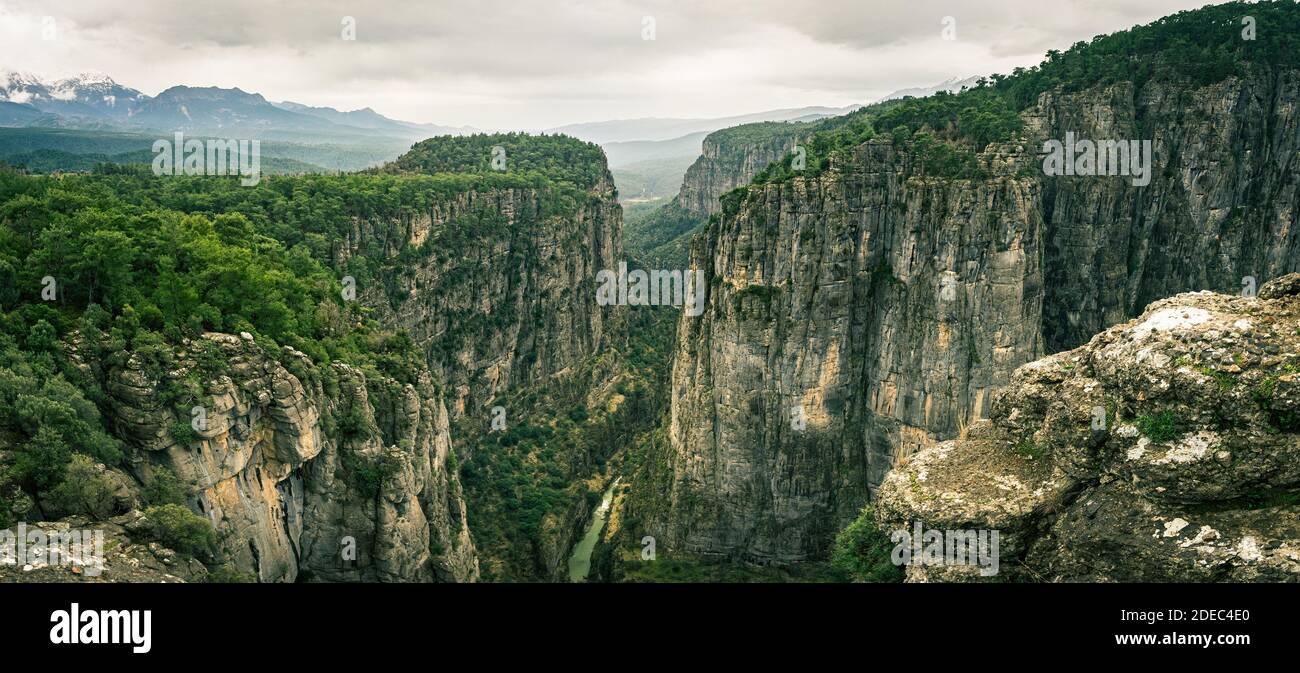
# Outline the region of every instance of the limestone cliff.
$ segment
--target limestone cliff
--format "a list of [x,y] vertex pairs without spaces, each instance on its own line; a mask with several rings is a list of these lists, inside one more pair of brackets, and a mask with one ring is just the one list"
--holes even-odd
[[[478,577],[477,561],[451,452],[446,410],[432,378],[426,373],[414,384],[401,384],[380,374],[336,363],[328,373],[288,346],[280,353],[269,352],[250,337],[211,333],[182,345],[175,368],[160,377],[150,373],[144,358],[134,353],[110,362],[86,361],[83,366],[105,381],[114,428],[130,449],[130,469],[141,483],[150,483],[157,468],[170,468],[190,491],[190,507],[208,517],[218,535],[217,561],[265,582],[307,579],[385,581],[473,581]],[[168,386],[195,374],[202,383],[202,399],[211,399],[193,441],[179,439],[173,427],[191,425],[192,418],[178,418],[163,400]],[[228,366],[218,377],[203,376],[197,357],[204,350],[219,356]]]
[[[1262,286],[1258,299],[1201,292],[1184,294],[1152,304],[1139,318],[1106,330],[1085,345],[1020,367],[992,404],[992,418],[974,423],[959,439],[940,443],[906,459],[882,484],[873,510],[881,530],[911,529],[915,521],[932,530],[980,529],[1000,531],[1000,571],[989,579],[1011,581],[1300,581],[1300,342],[1296,330],[1300,309],[1300,274],[1291,274]],[[907,568],[909,581],[980,580],[972,565],[913,565]]]
[[[919,139],[879,136],[837,156],[818,174],[748,187],[692,243],[691,264],[712,276],[706,314],[679,322],[673,374],[669,501],[646,528],[676,550],[769,562],[797,561],[822,556],[833,533],[853,516],[895,462],[933,442],[950,438],[988,413],[990,391],[1009,382],[1013,369],[1046,353],[1078,345],[1098,330],[1126,319],[1155,299],[1190,289],[1241,290],[1243,276],[1261,282],[1300,267],[1294,223],[1298,194],[1294,161],[1300,146],[1300,72],[1259,68],[1203,86],[1152,78],[1139,87],[1130,82],[1100,84],[1077,91],[1047,90],[1019,114],[1024,126],[1012,139],[971,151],[979,170],[958,177],[935,172]],[[1127,177],[1046,177],[1038,153],[1045,139],[1064,138],[1067,131],[1086,138],[1152,139],[1155,165],[1150,185],[1136,188]],[[801,430],[791,420],[797,412],[807,420]]]
[[687,169],[680,190],[673,201],[684,211],[702,222],[720,210],[719,199],[723,194],[749,183],[754,176],[773,162],[780,159],[809,137],[818,125],[809,123],[768,122],[725,129],[709,134],[703,141],[701,156]]
[[[554,190],[543,188],[473,190],[430,200],[421,212],[389,218],[357,218],[352,234],[340,243],[344,265],[352,255],[361,254],[378,267],[376,282],[359,288],[359,297],[385,326],[406,331],[417,345],[425,349],[432,370],[446,382],[449,410],[455,418],[470,412],[486,414],[485,404],[515,386],[542,383],[555,376],[567,374],[602,346],[608,311],[594,303],[594,280],[599,269],[615,268],[621,249],[621,210],[615,200],[612,180],[607,171],[576,203],[560,203]],[[458,248],[444,242],[450,232],[462,227],[474,227]]]
[[687,262],[690,234],[720,210],[720,197],[731,190],[749,183],[759,172],[791,151],[824,124],[793,122],[765,122],[724,129],[711,133],[703,141],[701,156],[687,169],[678,194],[669,202],[639,221],[628,225],[628,250],[647,264],[678,268]]

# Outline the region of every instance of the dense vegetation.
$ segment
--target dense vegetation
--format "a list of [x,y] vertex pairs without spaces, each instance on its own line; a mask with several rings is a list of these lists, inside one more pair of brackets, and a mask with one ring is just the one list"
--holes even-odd
[[[102,413],[106,400],[100,383],[65,356],[65,344],[76,341],[90,360],[118,366],[132,353],[140,356],[151,374],[161,379],[174,367],[177,345],[205,331],[251,332],[275,354],[279,343],[294,345],[324,364],[336,358],[375,367],[408,379],[412,365],[409,340],[381,331],[341,297],[339,275],[313,254],[301,218],[313,217],[310,209],[292,217],[293,187],[287,180],[256,189],[239,188],[234,178],[155,178],[135,169],[102,174],[42,178],[0,171],[0,447],[0,523],[26,512],[104,514],[102,493],[75,493],[67,474],[87,471],[73,459],[80,454],[114,467],[123,460],[123,446],[104,426]],[[187,380],[164,391],[163,402],[183,411],[198,400],[198,380]],[[226,365],[216,353],[198,353],[202,373],[215,376]],[[282,227],[269,226],[267,210],[287,214],[277,220]],[[285,234],[290,241],[276,240],[270,232]]]
[[[853,149],[880,133],[913,150],[921,174],[955,178],[977,178],[983,174],[975,155],[990,143],[1012,139],[1023,128],[1019,113],[1037,101],[1040,94],[1058,89],[1067,93],[1119,82],[1131,82],[1139,93],[1150,81],[1200,86],[1258,71],[1268,72],[1300,65],[1300,9],[1294,0],[1271,3],[1230,3],[1181,12],[1145,25],[1079,42],[1064,52],[1052,50],[1038,67],[1015,69],[1010,76],[994,74],[975,87],[956,94],[943,92],[924,98],[912,98],[872,107],[824,123],[808,145],[805,169],[793,168],[793,153],[763,171],[753,183],[781,182],[797,176],[814,177],[829,168],[834,157],[847,162]],[[1255,40],[1242,39],[1243,16],[1255,18]]]
[[832,554],[832,564],[855,581],[866,582],[901,582],[904,575],[902,568],[894,564],[891,558],[893,543],[888,532],[880,530],[875,520],[871,507],[867,507],[853,522],[838,534]]
[[[447,306],[448,330],[429,352],[371,319],[372,302],[387,300],[396,312],[409,289],[401,279],[420,264],[444,264],[446,288],[421,288],[436,295],[500,270],[467,268],[465,250],[487,249],[504,239],[517,239],[490,199],[481,199],[437,227],[418,247],[409,243],[408,223],[468,191],[531,190],[539,219],[570,218],[592,196],[579,186],[605,179],[600,149],[568,138],[483,137],[428,142],[396,166],[361,174],[266,177],[255,187],[243,187],[235,177],[154,177],[147,166],[100,165],[93,174],[37,176],[10,169],[0,170],[0,406],[0,524],[75,513],[100,518],[117,513],[116,484],[96,463],[121,468],[128,451],[103,420],[109,415],[102,380],[66,356],[74,344],[88,362],[118,367],[131,355],[143,358],[149,374],[168,382],[161,398],[178,419],[171,433],[181,441],[194,441],[186,414],[201,394],[203,379],[221,374],[228,363],[196,337],[205,332],[250,333],[275,358],[286,344],[307,354],[318,367],[309,373],[290,357],[281,362],[298,376],[321,376],[328,391],[336,384],[330,362],[343,362],[411,383],[431,359],[482,332],[481,322],[514,320],[510,305],[490,314]],[[467,467],[467,490],[484,547],[528,551],[546,526],[573,513],[572,503],[588,504],[581,482],[600,468],[638,418],[647,418],[644,383],[628,376],[614,391],[624,401],[614,410],[586,408],[581,385],[573,384],[569,393],[522,391],[510,403],[512,412],[529,419],[501,435],[467,433],[470,443],[483,443]],[[148,536],[200,557],[212,549],[205,519],[184,516],[185,489],[162,469],[142,490]],[[362,493],[377,495],[386,476],[384,466],[344,454],[343,466]],[[504,143],[513,171],[477,170],[466,158]],[[199,345],[197,371],[176,382],[170,375],[186,342]],[[364,429],[345,413],[321,418],[327,433],[346,435]],[[536,558],[513,559],[496,577],[528,580]],[[524,270],[540,252],[515,241],[508,263]],[[345,300],[343,290],[346,275],[361,288],[382,288],[365,302]],[[620,357],[629,373],[637,366]]]
[[[90,171],[98,163],[129,164],[150,164],[154,155],[152,148],[154,141],[162,137],[171,140],[171,135],[77,130],[56,128],[0,128],[0,161],[35,172],[74,171]],[[268,140],[261,141],[261,169],[264,174],[281,174],[362,169],[395,159],[408,145],[392,139],[377,139],[368,145],[318,145]]]
[[497,403],[510,410],[506,431],[492,431],[485,422],[467,422],[453,431],[465,441],[469,458],[462,463],[461,476],[468,500],[470,525],[480,554],[484,580],[506,581],[550,579],[550,570],[539,565],[547,549],[565,551],[569,533],[581,536],[583,529],[572,527],[597,506],[606,483],[618,474],[629,474],[626,463],[638,436],[651,431],[668,406],[668,362],[677,311],[651,309],[616,312],[607,328],[612,341],[574,376],[539,389],[521,390]]
[[594,186],[606,176],[604,152],[597,145],[580,141],[564,135],[544,135],[536,136],[520,133],[478,134],[467,136],[440,136],[419,142],[406,153],[383,169],[392,172],[445,173],[497,173],[543,179],[551,183],[569,186],[584,191]]
[[643,260],[652,268],[686,268],[689,261],[689,234],[700,224],[699,219],[684,210],[675,202],[670,202],[626,226],[624,238],[625,246],[629,254]]

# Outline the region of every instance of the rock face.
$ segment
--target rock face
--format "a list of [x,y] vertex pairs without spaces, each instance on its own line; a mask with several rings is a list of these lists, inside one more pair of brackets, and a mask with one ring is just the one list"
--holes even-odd
[[[852,518],[895,462],[934,442],[950,438],[988,414],[990,392],[1009,382],[1013,369],[1046,353],[1078,345],[1101,329],[1131,317],[1150,301],[1182,291],[1205,289],[1232,291],[1300,268],[1296,245],[1297,173],[1290,164],[1300,148],[1300,73],[1284,71],[1189,89],[1152,81],[1139,92],[1125,82],[1072,93],[1047,92],[1021,114],[1026,130],[1014,141],[990,144],[977,158],[984,176],[967,180],[929,176],[913,145],[881,137],[868,141],[819,176],[751,187],[692,241],[691,264],[711,276],[706,314],[679,323],[673,373],[669,500],[646,529],[671,549],[764,562],[793,562],[822,556],[835,532]],[[1068,131],[1083,139],[1152,139],[1155,159],[1149,186],[1135,187],[1129,177],[1045,177],[1038,152],[1046,139],[1064,139]]]
[[[923,450],[892,471],[879,490],[874,512],[882,530],[910,529],[917,520],[927,529],[980,529],[1000,532],[1000,573],[990,579],[1025,581],[1300,581],[1300,324],[1300,274],[1291,274],[1263,286],[1258,299],[1201,292],[1184,294],[1152,304],[1139,318],[1100,333],[1084,346],[1023,365],[992,403],[992,419],[976,422],[959,438]],[[908,581],[981,580],[973,566],[908,566]]]
[[[717,131],[708,135],[703,142],[701,155],[687,170],[680,190],[674,201],[682,210],[703,222],[720,210],[719,199],[725,193],[749,183],[757,173],[792,151],[794,147],[811,135],[813,125],[802,123],[762,123]],[[772,129],[760,137],[749,139],[751,129]]]
[[629,250],[640,255],[645,262],[673,268],[681,268],[687,262],[690,234],[721,210],[719,198],[729,191],[747,184],[764,168],[783,157],[812,135],[818,125],[811,123],[788,123],[768,122],[723,129],[710,134],[704,139],[701,156],[687,169],[679,191],[674,199],[628,228]]
[[[228,367],[227,374],[203,381],[206,423],[193,443],[179,440],[172,428],[178,422],[188,426],[160,401],[168,382],[182,380],[196,368],[193,360],[181,358],[179,369],[160,379],[149,375],[140,355],[131,355],[122,367],[103,371],[117,432],[133,450],[132,469],[139,481],[149,483],[158,467],[170,468],[191,490],[191,508],[209,518],[218,534],[219,560],[264,582],[293,581],[306,571],[314,579],[381,581],[474,581],[478,572],[457,476],[449,466],[450,450],[446,409],[428,374],[409,385],[339,364],[334,365],[335,391],[308,357],[286,346],[278,358],[247,336],[208,333],[203,339],[215,346]],[[338,430],[342,418],[353,419],[346,429]],[[193,353],[203,344],[186,343]]]
[[[455,444],[467,461],[490,430],[494,407],[501,404],[508,429],[533,421],[521,399],[534,397],[559,404],[560,390],[600,384],[589,371],[593,357],[608,347],[610,321],[618,307],[602,307],[595,302],[598,271],[617,268],[622,254],[622,216],[611,175],[602,163],[591,171],[596,178],[576,196],[556,186],[477,189],[430,197],[427,206],[408,216],[357,219],[351,236],[342,242],[342,256],[362,255],[376,268],[375,279],[359,286],[358,298],[384,327],[408,334],[443,387],[448,415],[457,423]],[[469,507],[474,534],[497,543],[477,546],[488,576],[548,580],[562,579],[570,546],[579,539],[591,506],[582,490],[566,491],[550,513],[529,553],[502,558],[500,527],[522,518],[515,512],[496,513],[485,501],[497,498],[492,480],[466,480]],[[578,470],[592,462],[590,457],[574,457],[562,470]],[[535,467],[515,465],[523,480]],[[580,482],[591,476],[585,472],[566,476]]]
[[[210,572],[198,561],[154,542],[136,543],[122,524],[129,524],[133,515],[125,515],[106,522],[95,522],[79,516],[6,529],[7,536],[0,534],[0,583],[20,582],[25,583],[185,583],[206,581]],[[23,559],[18,556],[17,542],[20,532],[28,542],[23,550]],[[83,540],[59,542],[72,532],[87,536]]]
[[[391,368],[332,363],[326,369],[290,347],[268,352],[249,335],[211,334],[179,346],[174,367],[160,367],[139,352],[81,362],[93,380],[102,382],[109,399],[111,427],[129,448],[135,480],[147,485],[159,467],[173,471],[190,491],[190,509],[210,519],[218,535],[217,563],[264,581],[477,581],[479,556],[472,539],[450,429],[452,418],[488,415],[487,402],[518,388],[549,385],[580,368],[601,347],[610,310],[594,302],[597,271],[615,267],[621,248],[621,216],[611,176],[604,165],[581,165],[590,183],[457,175],[399,180],[376,178],[371,189],[393,191],[349,211],[351,230],[329,244],[328,255],[355,294],[385,335],[394,334],[377,357],[395,358],[404,374],[382,374]],[[204,425],[191,437],[190,419],[166,400],[184,399],[185,389],[203,403]],[[571,512],[575,528],[585,517],[585,500]],[[475,173],[475,166],[452,167],[446,173]],[[550,550],[560,566],[568,547]]]
[[[394,220],[358,220],[353,235],[343,243],[343,255],[363,254],[379,264],[383,286],[362,287],[359,297],[385,326],[406,331],[417,344],[427,350],[433,371],[446,382],[449,408],[454,418],[476,409],[513,386],[537,383],[567,372],[598,350],[603,342],[607,311],[594,302],[597,271],[616,268],[621,249],[621,211],[614,197],[614,184],[606,169],[603,179],[588,191],[586,200],[557,214],[554,194],[541,187],[471,191],[432,201],[425,212]],[[454,250],[440,246],[422,247],[427,239],[450,227],[461,227],[473,222],[473,240]],[[413,258],[398,255],[404,243],[422,251]]]

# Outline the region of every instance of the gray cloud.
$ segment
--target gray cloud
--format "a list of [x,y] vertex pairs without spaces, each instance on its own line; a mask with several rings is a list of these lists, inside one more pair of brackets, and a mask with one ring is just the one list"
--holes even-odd
[[[14,0],[0,7],[0,66],[54,76],[97,70],[152,94],[172,84],[237,86],[272,98],[348,108],[370,105],[385,114],[415,120],[498,128],[538,128],[591,119],[656,115],[709,116],[814,104],[841,105],[868,101],[897,88],[929,84],[954,76],[996,72],[1037,63],[1044,52],[1200,4],[1192,0],[1057,0],[865,2],[861,0],[713,0],[704,3],[667,0],[393,0],[365,3],[354,0],[226,0],[222,2],[151,0],[111,3],[89,0]],[[60,29],[58,40],[41,40],[40,18],[53,13]],[[939,39],[944,16],[956,18],[957,41]],[[343,16],[355,17],[357,41],[341,40]],[[642,41],[642,17],[655,19],[655,41]]]

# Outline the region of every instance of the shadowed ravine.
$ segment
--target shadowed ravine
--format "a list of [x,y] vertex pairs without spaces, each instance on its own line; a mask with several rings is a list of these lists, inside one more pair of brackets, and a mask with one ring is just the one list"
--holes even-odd
[[615,479],[606,490],[599,505],[593,514],[592,520],[585,535],[575,547],[568,561],[569,577],[571,582],[584,582],[589,572],[592,553],[606,522],[615,489],[619,483],[619,479]]

